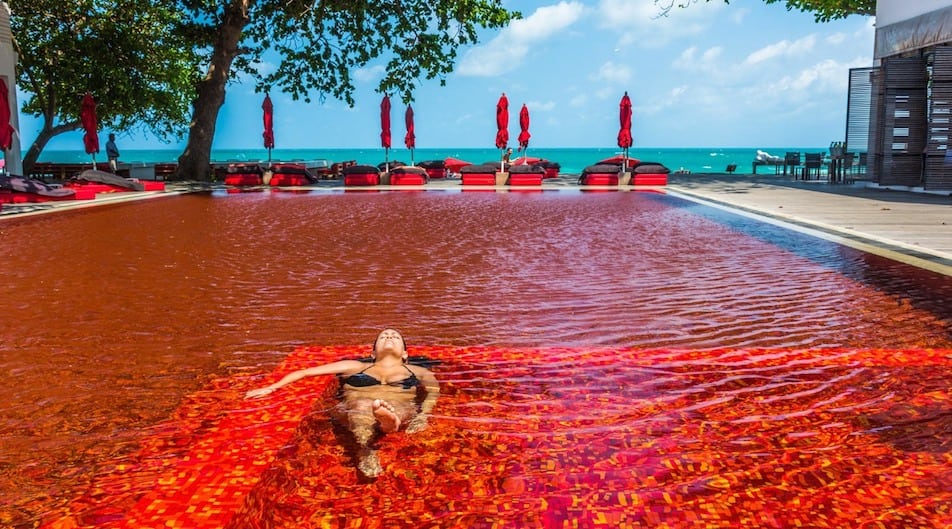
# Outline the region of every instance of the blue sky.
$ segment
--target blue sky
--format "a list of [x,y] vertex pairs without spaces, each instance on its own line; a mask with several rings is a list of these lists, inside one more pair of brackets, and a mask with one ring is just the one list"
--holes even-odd
[[[454,72],[442,88],[437,81],[418,82],[414,107],[417,147],[493,147],[495,135],[495,104],[502,91],[510,97],[510,138],[518,136],[518,110],[527,103],[532,119],[532,145],[538,147],[613,147],[616,140],[618,101],[626,89],[633,100],[633,132],[635,147],[747,147],[824,146],[844,136],[849,68],[872,66],[874,18],[857,16],[825,24],[814,23],[812,14],[788,11],[781,5],[766,5],[760,0],[700,3],[659,18],[654,0],[507,1],[508,8],[520,10],[525,17],[500,31],[484,32],[479,45],[462,51]],[[379,148],[379,95],[374,90],[382,68],[374,65],[353,73],[357,84],[355,108],[333,99],[308,104],[274,92],[276,148]],[[218,120],[215,149],[261,148],[261,94],[255,94],[252,82],[232,84]],[[116,131],[121,148],[176,148],[184,143],[163,144],[141,131]],[[394,147],[402,147],[404,104],[395,98],[392,112]],[[81,131],[54,138],[47,149],[82,149]],[[31,117],[20,115],[24,150],[36,135],[36,123]]]

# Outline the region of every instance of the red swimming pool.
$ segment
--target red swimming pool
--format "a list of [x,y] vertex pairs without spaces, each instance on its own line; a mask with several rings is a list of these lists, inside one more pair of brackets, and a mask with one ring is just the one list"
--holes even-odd
[[[655,193],[425,193],[369,193],[197,195],[0,223],[6,280],[0,290],[0,355],[9,381],[0,390],[3,443],[0,447],[0,522],[15,527],[150,526],[149,509],[165,500],[174,476],[194,476],[192,502],[219,525],[272,527],[443,526],[578,526],[793,527],[810,519],[818,527],[934,527],[949,522],[949,444],[950,280],[858,252]],[[387,475],[374,483],[361,483],[322,411],[333,393],[317,382],[263,420],[239,422],[263,409],[236,396],[291,361],[315,362],[346,353],[361,354],[384,325],[402,329],[412,349],[442,361],[436,372],[447,387],[427,433],[394,438]],[[189,453],[223,454],[242,438],[228,424],[257,442],[258,460],[206,459],[204,468]],[[215,487],[215,476],[231,476],[228,486]]]

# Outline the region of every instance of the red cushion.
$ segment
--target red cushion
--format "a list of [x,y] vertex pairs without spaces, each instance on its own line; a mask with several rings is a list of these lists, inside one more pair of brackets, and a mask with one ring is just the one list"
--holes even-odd
[[537,186],[542,184],[543,175],[540,173],[510,173],[508,182],[510,186]]
[[124,192],[130,191],[130,189],[114,185],[102,183],[95,183],[89,182],[85,183],[73,182],[67,182],[64,187],[75,189],[76,191],[83,190],[94,193],[101,193]]
[[353,173],[344,175],[344,186],[374,186],[379,185],[380,178],[378,173]]
[[582,185],[610,185],[617,186],[619,182],[618,175],[617,173],[592,173],[583,175],[582,181]]
[[426,183],[423,175],[411,173],[395,173],[391,175],[391,185],[423,185]]
[[262,185],[263,182],[261,174],[257,173],[231,173],[226,175],[224,181],[226,185],[243,186],[249,186]]
[[545,170],[544,174],[544,178],[548,179],[549,178],[557,178],[559,174],[559,168],[553,167],[546,167]]
[[165,183],[160,181],[139,181],[144,187],[144,191],[165,191]]
[[96,191],[81,189],[76,189],[74,194],[65,196],[44,196],[32,193],[24,193],[18,192],[10,194],[6,200],[0,194],[0,201],[17,204],[20,203],[36,203],[58,201],[87,200],[91,200],[96,198]]
[[435,178],[437,179],[446,177],[446,168],[424,168],[429,178]]
[[641,185],[662,186],[667,184],[667,174],[639,174],[637,173],[632,175],[631,185]]
[[495,186],[496,182],[495,175],[494,173],[464,173],[462,176],[462,185],[472,185]]
[[309,184],[308,180],[304,174],[294,173],[276,173],[271,177],[270,184],[272,186],[303,186]]

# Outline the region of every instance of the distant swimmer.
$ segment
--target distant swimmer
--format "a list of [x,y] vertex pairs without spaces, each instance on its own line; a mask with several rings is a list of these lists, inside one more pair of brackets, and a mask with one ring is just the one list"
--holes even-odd
[[406,345],[401,333],[392,329],[384,329],[377,337],[372,348],[372,362],[344,360],[291,372],[273,385],[247,391],[246,398],[259,398],[273,393],[280,388],[304,378],[312,376],[335,374],[342,376],[342,401],[333,411],[335,418],[345,424],[354,436],[358,446],[358,469],[369,478],[379,476],[383,470],[371,441],[378,430],[382,435],[403,429],[408,433],[418,432],[427,426],[428,416],[436,404],[440,390],[438,381],[431,371],[423,367],[409,364]]

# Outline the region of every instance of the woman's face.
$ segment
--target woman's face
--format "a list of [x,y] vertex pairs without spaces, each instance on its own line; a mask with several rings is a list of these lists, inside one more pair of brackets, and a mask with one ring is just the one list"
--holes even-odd
[[393,329],[385,329],[379,333],[375,342],[374,351],[376,353],[385,352],[394,352],[400,354],[406,353],[405,343],[401,334],[397,331]]

